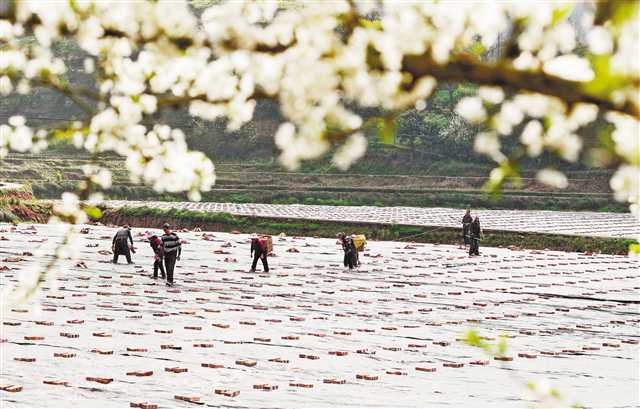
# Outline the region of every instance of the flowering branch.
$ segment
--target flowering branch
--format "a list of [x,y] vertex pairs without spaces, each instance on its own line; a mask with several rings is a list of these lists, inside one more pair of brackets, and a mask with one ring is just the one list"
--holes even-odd
[[[598,116],[613,124],[611,154],[622,164],[610,182],[617,199],[640,203],[640,150],[638,142],[640,68],[637,57],[638,3],[600,2],[596,8],[562,1],[531,4],[508,2],[460,2],[454,9],[444,2],[380,2],[349,0],[326,2],[307,2],[293,9],[281,8],[276,1],[227,1],[211,6],[196,17],[186,2],[150,1],[124,2],[89,1],[47,2],[14,0],[0,3],[0,94],[27,93],[31,85],[49,87],[71,99],[86,115],[81,129],[69,129],[75,145],[95,154],[112,151],[124,156],[132,182],[145,182],[159,192],[188,192],[195,201],[215,183],[214,166],[203,153],[189,151],[183,132],[155,122],[158,109],[187,107],[192,116],[208,120],[227,119],[227,129],[235,130],[252,120],[258,98],[276,101],[285,120],[274,136],[282,164],[291,169],[334,150],[334,165],[344,170],[365,154],[367,143],[362,131],[373,119],[365,120],[359,109],[377,109],[391,114],[377,122],[383,141],[393,144],[397,127],[394,118],[411,107],[423,107],[439,82],[464,81],[480,85],[478,96],[461,98],[455,112],[478,127],[474,148],[500,164],[489,176],[489,185],[499,187],[505,179],[518,180],[518,160],[525,155],[536,158],[546,150],[572,162],[578,159],[584,143],[580,132]],[[23,118],[11,117],[8,125],[0,125],[0,157],[10,152],[44,149],[46,130],[33,131]],[[51,48],[60,41],[73,41],[90,57],[85,60],[85,73],[93,75],[94,88],[71,87],[62,80],[68,66]],[[521,130],[520,147],[510,159],[501,150],[501,139]],[[566,185],[566,177],[554,169],[545,169],[538,177],[559,187]],[[492,64],[481,57],[485,49],[500,50]],[[105,174],[93,168],[96,179],[105,179]],[[567,18],[579,10],[580,18]],[[504,48],[499,39],[507,36]]]
[[45,87],[53,90],[65,96],[75,103],[89,118],[96,114],[94,108],[82,99],[81,96],[90,97],[97,101],[101,98],[98,94],[86,88],[78,87],[71,87],[62,83],[55,77],[50,77],[45,80],[43,79],[36,79],[31,81],[32,84],[36,86]]
[[629,99],[620,104],[612,101],[610,95],[599,95],[585,90],[585,82],[573,81],[538,71],[528,71],[515,69],[510,61],[500,61],[496,63],[483,62],[474,57],[461,55],[444,64],[438,64],[429,54],[417,55],[407,55],[403,60],[403,71],[410,73],[413,77],[412,85],[421,77],[430,76],[442,82],[449,81],[461,82],[468,81],[479,85],[498,86],[516,90],[528,91],[556,97],[571,105],[575,103],[585,103],[594,104],[604,111],[616,111],[640,119],[640,99]]

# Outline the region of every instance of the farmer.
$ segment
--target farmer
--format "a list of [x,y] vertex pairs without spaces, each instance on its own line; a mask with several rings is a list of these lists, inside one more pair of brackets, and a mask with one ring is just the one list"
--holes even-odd
[[166,278],[165,270],[163,265],[164,251],[163,244],[161,238],[154,234],[149,237],[149,242],[152,249],[154,253],[154,272],[152,276],[154,280],[158,278],[158,270],[160,270],[162,279]]
[[482,230],[481,230],[479,217],[476,216],[470,226],[470,241],[469,256],[480,255],[479,250],[479,241],[482,235]]
[[250,272],[255,272],[256,270],[258,259],[261,259],[263,266],[263,272],[269,272],[269,268],[267,259],[268,255],[267,245],[266,241],[262,238],[257,236],[251,237],[251,256],[253,256],[253,260]]
[[[122,229],[118,230],[113,238],[112,245],[112,250],[114,255],[113,259],[113,263],[116,264],[118,259],[120,255],[125,255],[128,264],[132,264],[131,255],[131,251],[133,248],[133,241],[130,228],[128,225],[124,225]],[[128,240],[131,244],[131,248],[129,247]]]
[[357,250],[354,243],[352,238],[341,232],[336,235],[342,246],[344,253],[344,257],[343,262],[344,266],[349,268],[350,271],[357,266]]
[[466,245],[467,247],[470,243],[469,230],[473,219],[470,213],[470,209],[467,209],[465,214],[462,220],[462,226],[463,224],[462,233],[465,247]]
[[164,233],[161,237],[162,245],[164,252],[164,259],[166,271],[167,283],[168,286],[173,286],[174,282],[173,275],[176,262],[180,260],[181,250],[181,245],[179,237],[171,230],[171,226],[167,223],[164,223],[163,228]]

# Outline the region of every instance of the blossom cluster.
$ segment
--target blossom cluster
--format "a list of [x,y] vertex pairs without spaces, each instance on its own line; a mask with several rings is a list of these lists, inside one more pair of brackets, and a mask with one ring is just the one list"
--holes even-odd
[[[478,96],[461,99],[456,112],[472,122],[486,125],[475,141],[476,149],[502,164],[508,159],[501,150],[501,139],[522,127],[520,142],[530,157],[549,151],[568,161],[577,161],[583,148],[581,130],[602,114],[614,125],[615,150],[624,163],[612,181],[616,197],[638,203],[637,192],[631,188],[638,176],[638,143],[631,140],[638,129],[637,102],[639,62],[637,45],[638,27],[633,16],[610,16],[604,23],[598,20],[598,5],[590,2],[470,2],[406,1],[353,1],[308,2],[293,8],[280,7],[278,1],[227,1],[214,4],[197,17],[186,1],[64,1],[12,0],[15,10],[0,19],[0,93],[28,92],[31,86],[49,85],[68,95],[63,79],[68,67],[51,51],[54,43],[69,36],[89,55],[83,66],[95,78],[98,96],[85,108],[88,117],[75,128],[74,143],[94,153],[113,151],[124,156],[133,182],[145,182],[159,191],[187,191],[193,200],[215,183],[213,164],[204,155],[189,151],[182,131],[157,123],[156,114],[166,107],[187,106],[191,115],[208,120],[226,117],[229,129],[236,129],[252,119],[258,97],[275,99],[286,120],[274,136],[284,165],[292,169],[335,148],[334,164],[343,170],[365,153],[366,141],[360,130],[364,122],[353,107],[377,107],[392,112],[423,106],[448,66],[472,55],[477,62],[484,62],[470,50],[506,46],[498,60],[500,67],[566,81],[588,97],[568,105],[559,94],[526,91],[529,84],[512,84],[507,97],[500,81],[481,87]],[[43,149],[47,134],[29,129],[21,119],[0,127],[0,153]],[[560,188],[567,185],[566,177],[554,169],[544,169],[537,179]],[[407,68],[407,60],[418,57],[429,62],[421,72]],[[108,186],[106,173],[96,175],[98,184]],[[608,115],[595,100],[606,103],[605,110],[626,112]]]

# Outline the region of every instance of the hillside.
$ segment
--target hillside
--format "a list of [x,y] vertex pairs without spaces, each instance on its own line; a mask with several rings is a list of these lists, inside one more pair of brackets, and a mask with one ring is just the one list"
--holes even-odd
[[[332,167],[330,161],[308,164],[297,172],[289,172],[281,168],[273,156],[265,156],[259,160],[239,157],[221,158],[216,163],[217,183],[213,190],[203,195],[203,201],[230,202],[283,203],[436,207],[465,207],[507,209],[511,208],[522,209],[627,211],[626,205],[613,201],[608,184],[610,174],[605,171],[569,171],[570,184],[566,190],[555,190],[537,183],[532,172],[525,172],[522,187],[508,186],[499,198],[493,198],[481,190],[491,167],[487,164],[437,160],[428,162],[412,161],[406,152],[373,146],[366,157],[349,172],[342,172]],[[0,161],[0,181],[29,184],[37,198],[57,198],[64,191],[72,188],[83,177],[81,168],[89,159],[80,155],[56,151],[39,155],[15,155]],[[147,187],[130,184],[122,159],[116,156],[106,156],[100,161],[114,172],[114,185],[106,195],[109,199],[154,200],[186,200],[183,195],[159,194]]]
[[[203,195],[204,201],[399,206],[428,206],[570,210],[627,211],[627,206],[613,201],[608,181],[612,172],[606,169],[594,170],[588,151],[574,164],[562,162],[546,154],[534,160],[524,159],[523,186],[507,186],[500,198],[492,198],[481,189],[494,163],[473,151],[473,139],[479,129],[464,122],[454,111],[459,99],[477,92],[475,84],[444,84],[437,89],[421,111],[410,110],[395,118],[391,135],[382,130],[386,125],[377,120],[384,112],[373,110],[359,112],[366,118],[374,119],[365,130],[369,141],[368,153],[347,172],[341,172],[332,165],[329,155],[319,161],[304,163],[301,169],[291,172],[281,167],[277,160],[279,152],[272,138],[283,119],[275,103],[259,100],[252,121],[236,132],[228,132],[223,120],[212,122],[192,118],[184,111],[164,110],[156,119],[184,130],[191,148],[205,153],[217,166],[217,183],[214,190]],[[0,181],[29,183],[38,198],[57,198],[61,192],[71,189],[82,176],[81,167],[88,158],[72,147],[63,135],[42,155],[12,155],[0,161]],[[27,116],[31,125],[48,126],[74,118],[79,112],[72,102],[51,91],[40,90],[29,95],[13,94],[0,100],[0,121],[17,114]],[[140,199],[185,200],[183,195],[158,194],[148,188],[130,184],[121,158],[106,152],[100,161],[114,172],[114,186],[106,195],[112,199]],[[70,84],[91,87],[91,81],[81,70],[84,55],[72,42],[62,42],[55,51],[67,60],[70,68],[66,78]],[[548,166],[555,167],[567,173],[570,185],[564,190],[555,190],[541,185],[534,180],[536,170]],[[505,152],[516,149],[520,129],[514,129],[512,134],[502,139]],[[600,138],[607,129],[602,122],[597,122],[590,133],[593,138]]]

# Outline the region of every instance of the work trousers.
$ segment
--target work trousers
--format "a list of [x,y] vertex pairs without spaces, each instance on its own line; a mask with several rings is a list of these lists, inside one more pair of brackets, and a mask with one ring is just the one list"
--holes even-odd
[[127,250],[126,252],[120,252],[116,250],[115,254],[114,252],[113,263],[117,263],[117,261],[120,255],[124,255],[126,258],[128,264],[130,264],[132,263],[130,251]]
[[164,257],[164,259],[166,271],[167,282],[172,283],[174,282],[173,275],[177,257],[177,251],[172,251],[174,252],[165,252]]
[[479,255],[479,239],[477,238],[472,237],[470,240],[469,256],[470,255]]
[[159,258],[154,261],[154,272],[153,277],[156,278],[158,277],[158,271],[159,269],[161,273],[161,277],[164,279],[166,277],[165,270],[163,264],[163,258]]
[[254,272],[257,266],[258,259],[262,259],[263,271],[268,273],[269,269],[268,263],[267,261],[267,257],[261,257],[263,253],[261,252],[255,252],[251,268]]
[[464,223],[463,226],[462,233],[465,246],[470,244],[469,229],[470,231],[470,223]]
[[358,262],[357,257],[357,253],[353,251],[347,251],[345,253],[343,262],[344,266],[350,268],[348,269],[352,269],[356,267]]

